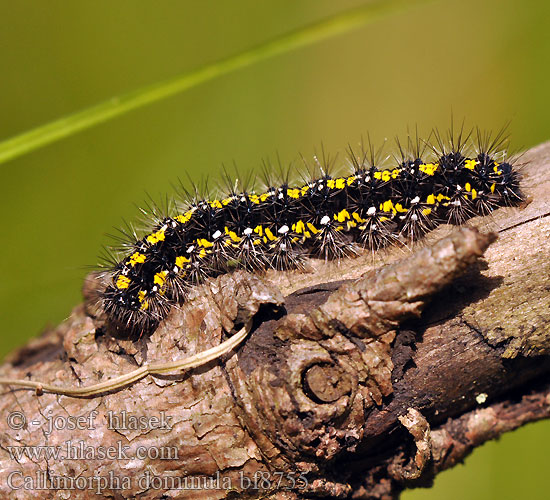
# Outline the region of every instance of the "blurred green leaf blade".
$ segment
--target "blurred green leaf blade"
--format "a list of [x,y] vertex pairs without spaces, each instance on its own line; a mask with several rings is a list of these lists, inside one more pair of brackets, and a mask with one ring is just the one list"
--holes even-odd
[[56,120],[0,142],[0,164],[11,160],[69,136],[122,115],[128,112],[169,97],[236,70],[270,58],[280,54],[286,53],[353,30],[378,19],[406,9],[418,4],[426,3],[431,0],[374,0],[359,8],[341,13],[286,34],[240,53],[203,66],[170,79],[135,90]]

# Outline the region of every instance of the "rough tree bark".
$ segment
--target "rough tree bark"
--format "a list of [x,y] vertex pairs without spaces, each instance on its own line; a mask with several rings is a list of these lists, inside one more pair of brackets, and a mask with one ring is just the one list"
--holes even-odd
[[[87,386],[130,371],[145,362],[177,360],[216,345],[254,316],[254,328],[244,344],[231,353],[200,368],[176,375],[149,377],[117,391],[89,398],[73,398],[4,386],[0,399],[0,497],[19,499],[42,498],[194,498],[207,499],[230,498],[394,498],[406,487],[429,484],[437,473],[461,461],[475,447],[525,423],[550,416],[550,243],[550,142],[524,154],[523,184],[531,202],[520,208],[498,210],[493,217],[471,221],[482,230],[439,228],[412,254],[400,248],[337,263],[311,262],[311,272],[269,272],[262,276],[238,272],[222,276],[194,290],[189,301],[167,319],[149,339],[134,343],[104,335],[100,318],[93,318],[84,305],[78,306],[66,322],[12,354],[0,370],[0,377],[25,378],[61,385]],[[494,238],[488,231],[496,231],[500,237],[483,253]],[[62,457],[46,456],[58,446]]]

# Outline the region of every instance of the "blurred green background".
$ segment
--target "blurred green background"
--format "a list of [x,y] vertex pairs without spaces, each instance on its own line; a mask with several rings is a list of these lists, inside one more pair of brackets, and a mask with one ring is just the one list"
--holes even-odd
[[[280,156],[284,163],[296,160],[300,151],[309,157],[322,142],[327,152],[342,153],[348,143],[356,144],[368,131],[377,143],[418,124],[421,131],[448,127],[451,113],[483,128],[499,129],[509,120],[512,150],[522,150],[550,138],[550,115],[548,107],[550,5],[546,0],[439,0],[384,18],[353,32],[253,65],[1,165],[3,235],[0,250],[0,311],[3,329],[0,348],[3,355],[41,330],[66,318],[81,298],[80,287],[88,266],[95,265],[102,245],[123,219],[134,220],[147,192],[157,199],[188,173],[194,179],[219,176],[221,164],[235,161],[242,173],[259,166],[262,158]],[[363,0],[229,0],[185,1],[97,0],[93,2],[0,0],[0,113],[0,140],[128,91],[183,73],[341,11],[367,3]],[[545,479],[550,427],[549,421],[524,428],[476,451],[462,466],[439,476],[433,489],[405,493],[404,499],[486,499],[547,498]]]

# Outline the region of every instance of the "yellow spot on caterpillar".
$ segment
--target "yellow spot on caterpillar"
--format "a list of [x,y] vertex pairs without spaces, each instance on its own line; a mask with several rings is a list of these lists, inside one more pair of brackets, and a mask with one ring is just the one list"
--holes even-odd
[[165,241],[165,234],[163,230],[156,231],[158,232],[153,233],[146,238],[147,241],[152,244],[155,244],[161,241]]
[[308,229],[314,234],[317,234],[319,231],[313,224],[308,222],[307,225]]
[[242,240],[241,239],[234,231],[229,230],[229,229],[226,225],[225,229],[225,233],[230,237],[233,242],[238,243]]
[[144,300],[141,304],[140,309],[143,310],[147,310],[149,306],[149,302],[148,300]]
[[490,188],[492,194],[493,193],[495,192],[496,183],[493,183]]
[[138,252],[136,252],[130,256],[128,262],[132,267],[139,263],[144,263],[146,259],[146,255]]
[[359,214],[357,212],[353,212],[352,215],[353,219],[359,223],[362,223],[366,221],[365,219],[361,218]]
[[277,238],[272,232],[270,228],[265,228],[265,233],[267,237],[270,241],[274,241],[278,239]]
[[331,179],[327,180],[327,185],[330,189],[334,189],[336,187],[336,183],[334,179]]
[[397,203],[396,202],[395,207],[396,212],[406,213],[409,210],[403,207],[401,203]]
[[226,198],[222,200],[222,205],[226,206],[226,205],[230,204],[233,200],[234,198],[232,197],[228,197],[230,198]]
[[154,283],[162,287],[165,283],[166,281],[166,277],[168,273],[167,271],[163,271],[156,273],[154,277]]
[[117,277],[116,286],[119,289],[127,289],[131,283],[131,279],[125,276],[121,275]]
[[385,169],[382,173],[382,180],[385,182],[389,181],[391,177],[391,175],[390,171],[386,170]]
[[399,169],[396,169],[392,170],[392,178],[394,179],[398,177],[400,173],[400,170]]
[[292,226],[292,230],[298,234],[300,234],[304,232],[305,230],[305,225],[303,221],[301,219],[294,224]]
[[427,196],[426,203],[432,205],[436,203],[435,195],[431,194]]
[[347,185],[350,186],[356,181],[356,176],[349,176],[347,179]]
[[174,219],[183,224],[189,221],[191,218],[194,211],[195,210],[190,210],[181,215],[177,215]]
[[202,259],[207,255],[207,250],[204,248],[202,248],[199,252],[198,256],[201,260]]
[[422,210],[422,214],[426,216],[430,214],[431,214],[432,210],[431,208],[427,207]]
[[390,200],[388,200],[380,204],[380,210],[384,212],[394,212],[395,214],[395,208],[394,210],[393,202]]
[[382,177],[382,172],[380,171],[376,171],[374,174],[374,178],[380,180]]
[[184,256],[178,256],[177,258],[176,256],[175,264],[178,268],[182,269],[183,268],[185,264],[190,262],[190,259]]
[[265,202],[271,195],[270,193],[264,193],[260,195],[260,200],[261,202]]
[[345,220],[350,219],[350,215],[349,213],[346,209],[342,209],[338,214],[334,214],[334,220],[335,220],[341,223],[347,221]]
[[222,203],[218,200],[212,200],[214,201],[210,202],[210,206],[213,208],[221,208],[223,207]]
[[498,175],[501,175],[502,174],[502,170],[499,170],[498,167],[499,164],[495,162],[495,166],[493,168],[494,172]]
[[143,303],[145,299],[147,292],[144,290],[140,290],[138,293],[138,298],[141,304],[142,303]]
[[200,238],[196,240],[197,245],[198,245],[205,248],[209,248],[213,246],[213,243],[204,238]]
[[424,173],[430,176],[434,175],[438,167],[438,164],[428,163],[430,164],[423,164],[419,166],[419,170]]
[[297,199],[300,197],[300,189],[296,188],[292,188],[294,189],[287,189],[287,195],[292,198]]
[[470,192],[472,190],[471,185],[470,183],[466,183],[465,186],[466,191]]
[[470,160],[466,160],[465,163],[464,167],[467,169],[474,170],[476,165],[479,163],[478,161],[469,159]]
[[339,189],[344,189],[346,184],[346,180],[343,178],[340,178],[336,179],[336,188]]
[[477,197],[477,191],[474,189],[472,189],[471,196],[472,200],[475,200]]
[[440,202],[444,200],[450,201],[450,197],[444,195],[440,193],[440,194],[437,195],[437,201]]
[[308,192],[309,188],[310,187],[306,185],[301,188],[301,195],[303,196]]
[[263,236],[263,227],[260,225],[259,225],[254,228],[254,232],[258,234],[259,236]]

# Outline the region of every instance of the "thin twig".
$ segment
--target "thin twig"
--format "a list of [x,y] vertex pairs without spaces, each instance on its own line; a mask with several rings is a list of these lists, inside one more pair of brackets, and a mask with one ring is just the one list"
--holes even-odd
[[29,380],[21,379],[0,378],[0,385],[7,385],[35,389],[38,395],[44,392],[75,397],[84,397],[93,396],[109,392],[129,385],[149,375],[172,374],[188,369],[201,366],[229,352],[240,344],[246,337],[251,330],[252,319],[246,325],[229,339],[214,347],[182,360],[144,365],[139,368],[128,373],[91,386],[75,388],[57,386]]

